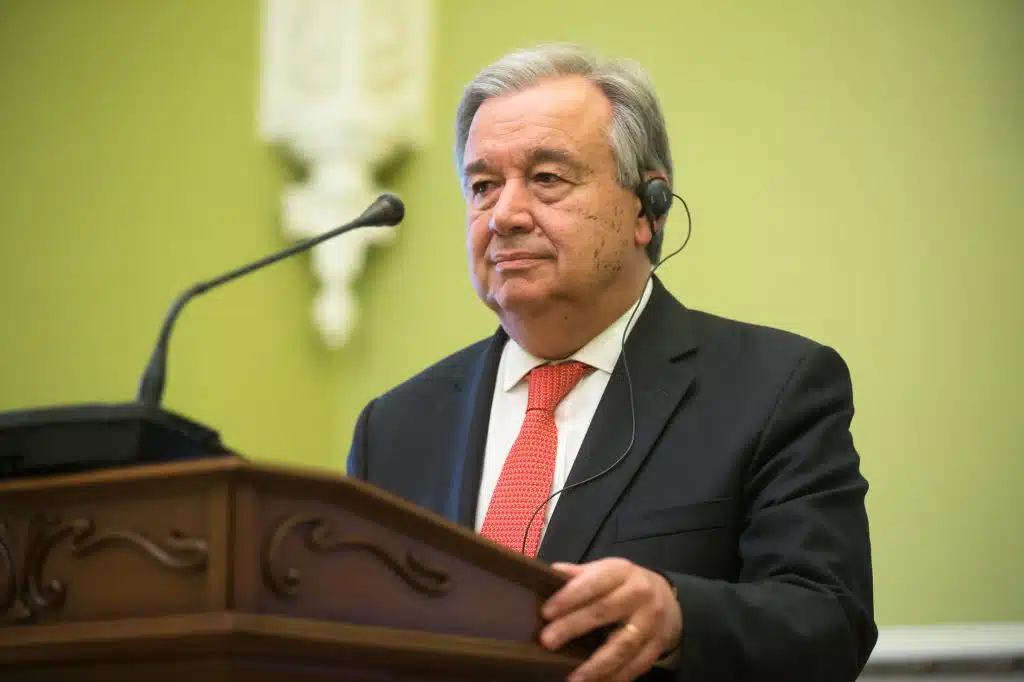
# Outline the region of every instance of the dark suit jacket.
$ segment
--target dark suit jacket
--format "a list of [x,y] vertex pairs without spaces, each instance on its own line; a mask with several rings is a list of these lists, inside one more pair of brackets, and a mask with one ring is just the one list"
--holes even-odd
[[[627,342],[625,353],[635,393],[636,431],[631,453],[607,475],[561,496],[538,552],[541,560],[583,562],[615,555],[663,572],[676,587],[684,621],[679,680],[827,680],[837,682],[856,679],[876,641],[868,524],[864,504],[867,487],[849,429],[854,410],[849,370],[835,350],[785,332],[731,321],[684,308],[656,278],[652,295]],[[366,405],[358,421],[349,459],[349,473],[466,526],[473,527],[490,408],[500,354],[507,337],[500,329],[493,337],[459,351]],[[570,474],[568,484],[602,471],[626,450],[632,431],[627,384],[620,357]]]

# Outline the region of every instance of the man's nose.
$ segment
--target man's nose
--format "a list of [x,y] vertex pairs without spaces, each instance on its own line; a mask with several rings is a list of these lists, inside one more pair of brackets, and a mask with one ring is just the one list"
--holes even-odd
[[501,188],[499,196],[492,210],[488,225],[490,230],[502,235],[520,231],[531,231],[533,227],[533,222],[530,206],[531,199],[528,189],[520,179],[507,180]]

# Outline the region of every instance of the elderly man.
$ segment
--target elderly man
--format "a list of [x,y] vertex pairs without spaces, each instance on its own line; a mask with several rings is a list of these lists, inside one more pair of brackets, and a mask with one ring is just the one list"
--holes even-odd
[[445,359],[368,404],[357,423],[348,472],[470,527],[498,542],[549,562],[569,580],[544,606],[541,642],[552,649],[599,627],[613,630],[603,645],[571,675],[573,680],[633,680],[667,660],[684,680],[854,680],[875,644],[869,535],[864,503],[867,487],[849,429],[854,409],[849,371],[835,350],[789,333],[732,321],[686,308],[654,276],[667,206],[656,195],[672,184],[672,165],[666,130],[656,95],[642,70],[626,62],[601,60],[576,47],[551,45],[508,55],[479,73],[465,90],[456,121],[456,156],[467,206],[467,247],[475,292],[501,322],[495,334]]

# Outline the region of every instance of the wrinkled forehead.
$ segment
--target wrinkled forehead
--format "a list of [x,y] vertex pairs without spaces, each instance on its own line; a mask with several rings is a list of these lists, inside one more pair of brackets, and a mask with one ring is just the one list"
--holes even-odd
[[597,167],[610,156],[611,105],[600,89],[585,79],[575,77],[555,79],[521,90],[489,98],[478,109],[471,125],[463,158],[464,172],[483,163],[489,166],[516,166],[543,161],[566,162],[572,159],[591,167]]

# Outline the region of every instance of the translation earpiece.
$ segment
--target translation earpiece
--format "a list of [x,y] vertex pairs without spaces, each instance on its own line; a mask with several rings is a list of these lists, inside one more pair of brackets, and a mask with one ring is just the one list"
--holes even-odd
[[646,217],[649,223],[651,231],[651,239],[646,248],[648,255],[653,263],[659,260],[661,249],[661,245],[664,235],[662,230],[658,229],[658,223],[668,212],[673,199],[673,194],[670,186],[665,180],[655,177],[644,181],[637,189],[637,194],[641,202],[642,207],[640,215]]
[[660,178],[651,178],[642,183],[636,192],[641,201],[643,212],[651,223],[653,231],[655,223],[667,214],[671,205],[673,198],[672,190],[666,181]]

